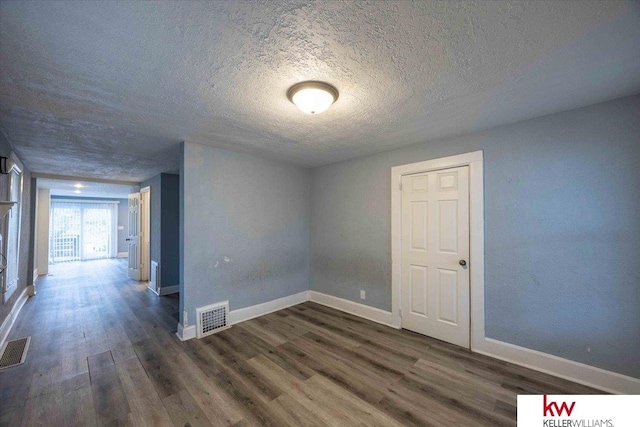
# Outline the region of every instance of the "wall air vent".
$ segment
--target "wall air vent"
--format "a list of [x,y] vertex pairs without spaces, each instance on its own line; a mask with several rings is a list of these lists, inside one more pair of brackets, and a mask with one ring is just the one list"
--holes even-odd
[[30,336],[25,338],[9,341],[5,343],[0,351],[0,369],[3,369],[15,366],[24,363],[30,343],[31,338]]
[[225,302],[218,303],[196,309],[197,321],[197,325],[196,334],[197,338],[202,338],[230,327],[228,321],[229,304],[226,300]]

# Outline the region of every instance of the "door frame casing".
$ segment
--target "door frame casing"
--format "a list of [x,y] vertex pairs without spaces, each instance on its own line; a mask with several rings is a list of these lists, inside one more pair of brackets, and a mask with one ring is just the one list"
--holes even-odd
[[471,349],[481,347],[485,337],[484,280],[484,196],[483,173],[483,150],[468,153],[398,166],[391,167],[392,210],[391,214],[392,224],[392,311],[393,325],[400,329],[402,324],[400,314],[402,293],[401,278],[401,232],[402,210],[402,192],[400,188],[402,176],[456,167],[469,166],[469,228],[470,250],[469,268],[470,272],[470,343]]
[[[139,237],[141,231],[143,234],[142,245],[140,248],[140,262],[143,266],[140,272],[140,281],[147,282],[150,280],[150,264],[151,260],[150,253],[150,228],[150,211],[151,191],[151,187],[149,186],[140,189],[140,194],[139,215],[141,226],[139,232]],[[146,244],[148,239],[149,245]],[[141,243],[139,238],[139,244]]]

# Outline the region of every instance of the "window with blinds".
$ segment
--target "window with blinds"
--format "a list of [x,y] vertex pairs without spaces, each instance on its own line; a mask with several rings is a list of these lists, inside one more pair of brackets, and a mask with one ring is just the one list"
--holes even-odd
[[115,257],[117,244],[117,202],[102,202],[63,200],[52,200],[51,205],[50,238],[50,262],[54,263],[70,261],[80,261]]

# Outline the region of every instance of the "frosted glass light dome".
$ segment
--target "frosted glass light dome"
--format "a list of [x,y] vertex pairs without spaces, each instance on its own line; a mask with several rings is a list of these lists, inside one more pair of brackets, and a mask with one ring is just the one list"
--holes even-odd
[[324,82],[312,81],[298,83],[290,88],[288,92],[288,97],[299,109],[308,114],[318,114],[327,110],[338,98],[338,92],[336,88]]

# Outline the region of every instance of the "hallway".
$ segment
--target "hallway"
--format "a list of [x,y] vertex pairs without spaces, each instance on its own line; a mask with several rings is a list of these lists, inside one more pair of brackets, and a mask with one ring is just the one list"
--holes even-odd
[[178,319],[178,295],[158,298],[141,284],[127,279],[124,260],[115,259],[52,265],[51,275],[38,280],[36,297],[27,301],[9,338],[32,336],[28,357],[24,365],[0,371],[0,425],[177,425],[294,425],[379,425],[515,425],[517,394],[556,394],[595,393],[593,389],[487,357],[424,336],[387,327],[313,303],[308,302],[235,325],[234,327],[203,339],[180,342],[174,334]]
[[[32,336],[26,363],[0,372],[0,425],[32,425],[40,423],[51,425],[94,425],[96,420],[108,420],[126,400],[121,393],[112,393],[113,385],[122,388],[115,365],[104,361],[105,353],[111,351],[112,363],[123,363],[131,374],[144,375],[144,370],[137,360],[133,345],[149,338],[147,330],[156,332],[164,338],[172,337],[178,322],[178,295],[160,298],[146,289],[146,285],[127,279],[126,259],[107,259],[91,261],[51,264],[49,275],[39,279],[37,283],[37,295],[26,302],[8,339]],[[129,386],[141,387],[140,383]],[[89,376],[100,371],[100,375]]]

